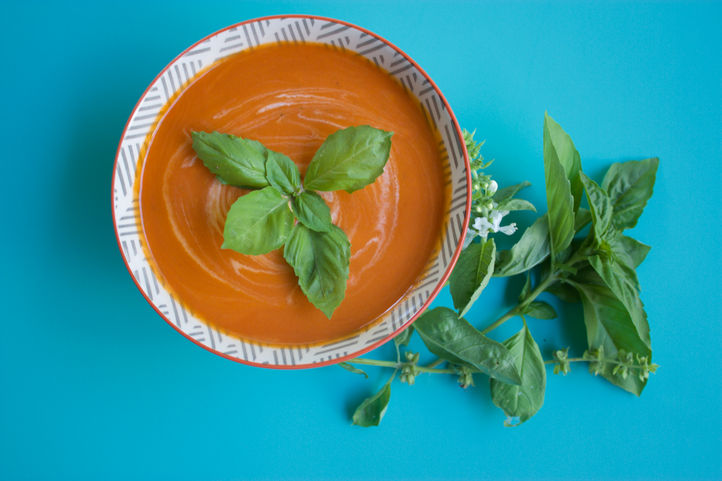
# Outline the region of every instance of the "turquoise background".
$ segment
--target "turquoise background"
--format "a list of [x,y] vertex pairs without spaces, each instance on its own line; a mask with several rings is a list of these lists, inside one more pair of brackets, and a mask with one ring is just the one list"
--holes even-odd
[[[720,330],[722,103],[722,8],[720,3],[372,2],[36,2],[3,3],[0,21],[3,66],[0,78],[2,154],[4,159],[2,260],[2,330],[0,334],[0,480],[443,479],[721,479],[722,430]],[[290,372],[254,369],[212,355],[178,335],[149,307],[132,282],[115,243],[110,204],[110,182],[117,141],[137,98],[165,64],[194,41],[231,23],[278,13],[310,13],[343,19],[374,31],[406,50],[438,83],[462,124],[487,141],[483,155],[497,160],[489,170],[503,186],[526,179],[534,183],[524,196],[543,207],[542,118],[546,109],[569,131],[581,154],[584,169],[598,180],[610,162],[658,155],[661,161],[655,193],[633,235],[654,247],[639,273],[651,325],[655,361],[662,366],[639,399],[576,367],[567,377],[549,376],[545,407],[520,428],[503,428],[504,414],[491,403],[485,379],[463,392],[450,377],[420,376],[414,386],[394,384],[388,413],[379,429],[351,427],[348,414],[361,399],[378,389],[388,373],[371,370],[369,381],[336,367]],[[552,347],[570,346],[577,355],[583,350],[584,332],[579,308],[563,308],[563,320],[529,322],[547,357]],[[478,325],[496,317],[513,299],[520,282],[494,281],[468,317]],[[503,337],[520,327],[516,320],[496,334]],[[389,346],[372,353],[373,357],[390,357]],[[527,226],[533,215],[519,215],[515,221]],[[435,304],[450,303],[445,291]]]

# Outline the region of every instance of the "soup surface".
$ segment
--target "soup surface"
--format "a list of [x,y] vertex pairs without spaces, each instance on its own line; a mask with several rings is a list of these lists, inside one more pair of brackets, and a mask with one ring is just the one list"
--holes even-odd
[[[375,322],[411,289],[440,243],[442,224],[449,197],[444,184],[439,144],[418,104],[393,77],[357,54],[317,44],[283,44],[257,48],[222,59],[195,78],[168,106],[147,146],[139,185],[140,221],[149,258],[162,282],[194,315],[230,335],[252,341],[286,345],[323,343],[349,335]],[[235,200],[248,191],[221,184],[195,155],[190,136],[191,131],[217,131],[254,139],[294,160],[303,175],[315,152],[327,136],[341,128],[363,124],[394,132],[390,157],[383,174],[372,184],[352,194],[344,192],[320,192],[330,206],[334,223],[345,231],[351,242],[350,274],[345,298],[329,320],[306,299],[293,272],[282,257],[282,249],[260,256],[247,256],[221,248],[226,212]]]

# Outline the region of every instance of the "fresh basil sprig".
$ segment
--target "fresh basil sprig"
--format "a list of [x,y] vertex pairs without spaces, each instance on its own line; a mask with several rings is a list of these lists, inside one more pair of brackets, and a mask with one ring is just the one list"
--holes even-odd
[[[468,233],[479,240],[464,247],[449,280],[450,292],[456,312],[446,307],[438,307],[423,314],[414,325],[427,349],[439,358],[424,366],[418,365],[419,354],[405,348],[413,331],[404,331],[403,343],[396,343],[396,361],[357,358],[345,362],[350,367],[360,364],[387,367],[402,371],[401,381],[413,385],[415,375],[423,373],[456,375],[462,388],[472,385],[474,375],[489,375],[492,400],[508,417],[504,425],[518,425],[532,417],[542,407],[546,385],[545,363],[553,365],[555,374],[568,374],[572,362],[586,362],[592,374],[601,376],[625,390],[639,396],[657,365],[651,362],[652,355],[649,324],[640,295],[641,290],[636,270],[651,248],[625,234],[625,230],[635,225],[652,193],[658,165],[657,158],[612,164],[600,185],[582,172],[580,156],[568,134],[550,116],[545,115],[543,132],[545,181],[548,210],[530,226],[510,249],[497,251],[491,235],[500,232],[510,234],[516,229],[514,225],[501,226],[501,219],[514,208],[536,211],[532,205],[513,196],[530,184],[526,182],[501,189],[481,170],[489,165],[482,162],[479,143],[474,142],[472,134],[464,134],[473,172],[473,218]],[[569,348],[555,350],[551,359],[544,361],[525,318],[552,319],[560,317],[550,304],[536,298],[543,293],[553,294],[562,302],[581,303],[588,341],[581,356],[569,357]],[[493,272],[494,278],[524,274],[526,279],[518,298],[518,304],[479,331],[463,319],[489,282]],[[381,392],[362,403],[364,419],[380,420],[387,407],[391,386],[389,380]],[[500,344],[488,338],[487,334],[509,320],[520,316],[523,326],[519,332]],[[367,427],[378,423],[356,423]]]
[[390,154],[392,133],[368,126],[356,126],[340,130],[330,135],[317,151],[309,166],[303,184],[296,164],[284,154],[270,150],[257,141],[217,132],[192,132],[193,148],[204,164],[222,183],[249,189],[258,189],[238,198],[228,211],[224,228],[224,241],[221,247],[248,255],[261,255],[284,246],[284,258],[293,268],[301,288],[307,298],[329,318],[344,298],[349,271],[350,243],[345,233],[332,223],[330,210],[323,198],[311,189],[328,191],[343,190],[350,192],[360,189],[371,183],[382,173]]

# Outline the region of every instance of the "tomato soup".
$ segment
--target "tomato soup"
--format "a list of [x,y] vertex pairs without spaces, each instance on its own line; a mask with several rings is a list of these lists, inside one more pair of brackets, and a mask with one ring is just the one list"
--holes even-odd
[[[230,335],[254,342],[288,345],[315,344],[342,338],[371,325],[402,299],[413,286],[440,245],[442,225],[450,199],[443,178],[440,144],[417,101],[390,75],[356,53],[318,44],[282,44],[260,47],[225,58],[195,77],[167,106],[147,144],[139,184],[140,218],[145,250],[161,282],[194,316]],[[291,267],[283,260],[282,249],[260,256],[248,256],[221,248],[225,216],[233,201],[248,191],[222,184],[208,171],[192,150],[191,131],[218,131],[260,141],[270,149],[289,155],[303,174],[319,146],[330,133],[352,125],[367,125],[394,132],[390,157],[384,172],[374,183],[354,193],[320,192],[331,208],[333,222],[345,231],[351,242],[350,272],[345,298],[329,320],[304,297]]]

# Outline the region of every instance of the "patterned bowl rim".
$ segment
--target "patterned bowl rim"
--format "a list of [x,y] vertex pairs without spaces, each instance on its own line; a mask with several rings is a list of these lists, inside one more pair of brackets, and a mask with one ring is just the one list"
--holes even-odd
[[[366,353],[388,342],[414,322],[433,301],[444,286],[461,252],[466,234],[466,229],[462,228],[457,245],[445,271],[427,299],[409,320],[378,341],[346,355],[324,361],[297,365],[260,363],[232,356],[219,351],[192,337],[169,319],[149,297],[145,292],[133,272],[121,244],[114,202],[114,186],[116,181],[117,169],[122,147],[131,122],[142,102],[156,82],[181,58],[200,44],[226,31],[256,22],[294,18],[299,19],[310,19],[339,24],[357,30],[377,39],[397,52],[421,74],[437,94],[447,113],[458,138],[463,139],[461,128],[448,102],[430,76],[408,55],[401,49],[383,37],[362,27],[345,21],[323,16],[303,14],[286,14],[258,17],[233,24],[209,34],[186,48],[168,63],[153,79],[140,96],[138,101],[133,108],[123,129],[115,156],[111,187],[111,207],[116,241],[126,268],[140,293],[162,319],[181,335],[195,344],[212,353],[229,360],[250,366],[284,370],[314,368],[337,364]],[[467,149],[463,140],[460,144],[465,169],[466,185],[466,201],[463,227],[469,224],[471,211],[471,172]]]

